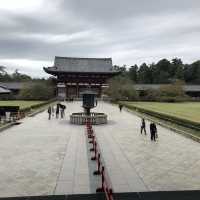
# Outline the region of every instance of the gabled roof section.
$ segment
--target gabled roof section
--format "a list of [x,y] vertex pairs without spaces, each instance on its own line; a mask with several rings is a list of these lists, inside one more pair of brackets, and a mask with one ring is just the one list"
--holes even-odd
[[[154,89],[156,90],[163,86],[167,86],[170,84],[135,84],[134,86],[136,90],[143,90]],[[186,85],[188,84],[182,86],[184,91],[187,92],[200,92],[200,85]]]
[[12,92],[8,89],[4,89],[6,88],[0,86],[0,94],[8,94]]
[[24,86],[24,82],[0,82],[0,87],[2,87],[9,90],[19,90]]
[[79,73],[116,73],[117,71],[113,69],[112,63],[112,59],[110,58],[87,58],[67,57],[60,57],[56,56],[55,58],[54,65],[53,67],[48,67],[43,69],[48,73],[51,72],[60,72]]

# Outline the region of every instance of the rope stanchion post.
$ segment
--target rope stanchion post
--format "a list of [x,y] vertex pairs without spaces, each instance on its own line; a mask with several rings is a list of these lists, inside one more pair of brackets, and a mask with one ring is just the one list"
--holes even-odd
[[102,166],[101,177],[101,187],[96,189],[96,192],[103,192],[104,190],[104,179],[105,181],[104,172],[104,166]]
[[95,140],[94,145],[94,155],[95,156],[91,157],[91,161],[92,159],[93,161],[97,159],[97,144]]
[[101,171],[100,170],[101,164],[100,157],[100,153],[98,153],[97,162],[97,170],[93,172],[93,175],[100,175]]
[[89,142],[90,144],[94,144],[95,139],[95,135],[93,134],[92,134],[90,139],[91,139]]
[[109,197],[109,200],[113,200],[113,193],[112,189],[109,189],[108,193]]
[[88,142],[91,143],[92,143],[92,148],[90,148],[90,151],[94,151],[95,149],[95,136],[93,134],[92,140]]
[[93,134],[93,130],[92,129],[88,131],[88,138],[92,138]]

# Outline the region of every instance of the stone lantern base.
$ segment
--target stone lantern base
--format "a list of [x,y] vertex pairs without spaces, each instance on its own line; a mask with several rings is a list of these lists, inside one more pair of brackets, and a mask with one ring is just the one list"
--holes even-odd
[[84,112],[80,112],[78,113],[72,113],[70,116],[70,123],[73,124],[82,125],[86,124],[86,121],[90,120],[91,124],[93,125],[106,124],[107,122],[107,115],[103,113],[98,113],[94,112],[90,113],[90,116],[86,115]]

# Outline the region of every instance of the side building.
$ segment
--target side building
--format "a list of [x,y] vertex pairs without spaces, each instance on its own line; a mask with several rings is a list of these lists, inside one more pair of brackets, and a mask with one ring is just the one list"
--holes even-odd
[[[136,91],[138,91],[140,96],[143,96],[145,91],[150,90],[158,90],[161,88],[159,87],[168,86],[168,84],[135,84],[134,87]],[[199,99],[200,97],[200,85],[192,85],[186,84],[182,86],[183,90],[185,93],[186,94],[191,97]]]
[[65,57],[60,57],[56,56],[54,62],[54,66],[50,67],[43,67],[44,71],[52,75],[57,77],[57,94],[59,99],[79,98],[82,91],[83,91],[87,88],[90,88],[98,94],[98,97],[101,97],[102,91],[102,87],[106,86],[107,80],[112,77],[120,73],[120,72],[113,69],[112,62],[112,58],[87,58]]

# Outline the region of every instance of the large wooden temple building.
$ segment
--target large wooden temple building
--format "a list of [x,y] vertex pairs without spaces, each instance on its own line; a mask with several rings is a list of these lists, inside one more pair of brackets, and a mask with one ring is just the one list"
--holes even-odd
[[119,74],[119,71],[114,70],[112,64],[112,58],[86,58],[64,57],[59,57],[55,56],[54,66],[50,67],[44,67],[44,71],[48,73],[57,77],[57,94],[59,99],[79,98],[81,93],[86,89],[90,88],[98,94],[98,97],[101,97],[102,91],[102,87],[106,86],[107,80],[115,75]]

